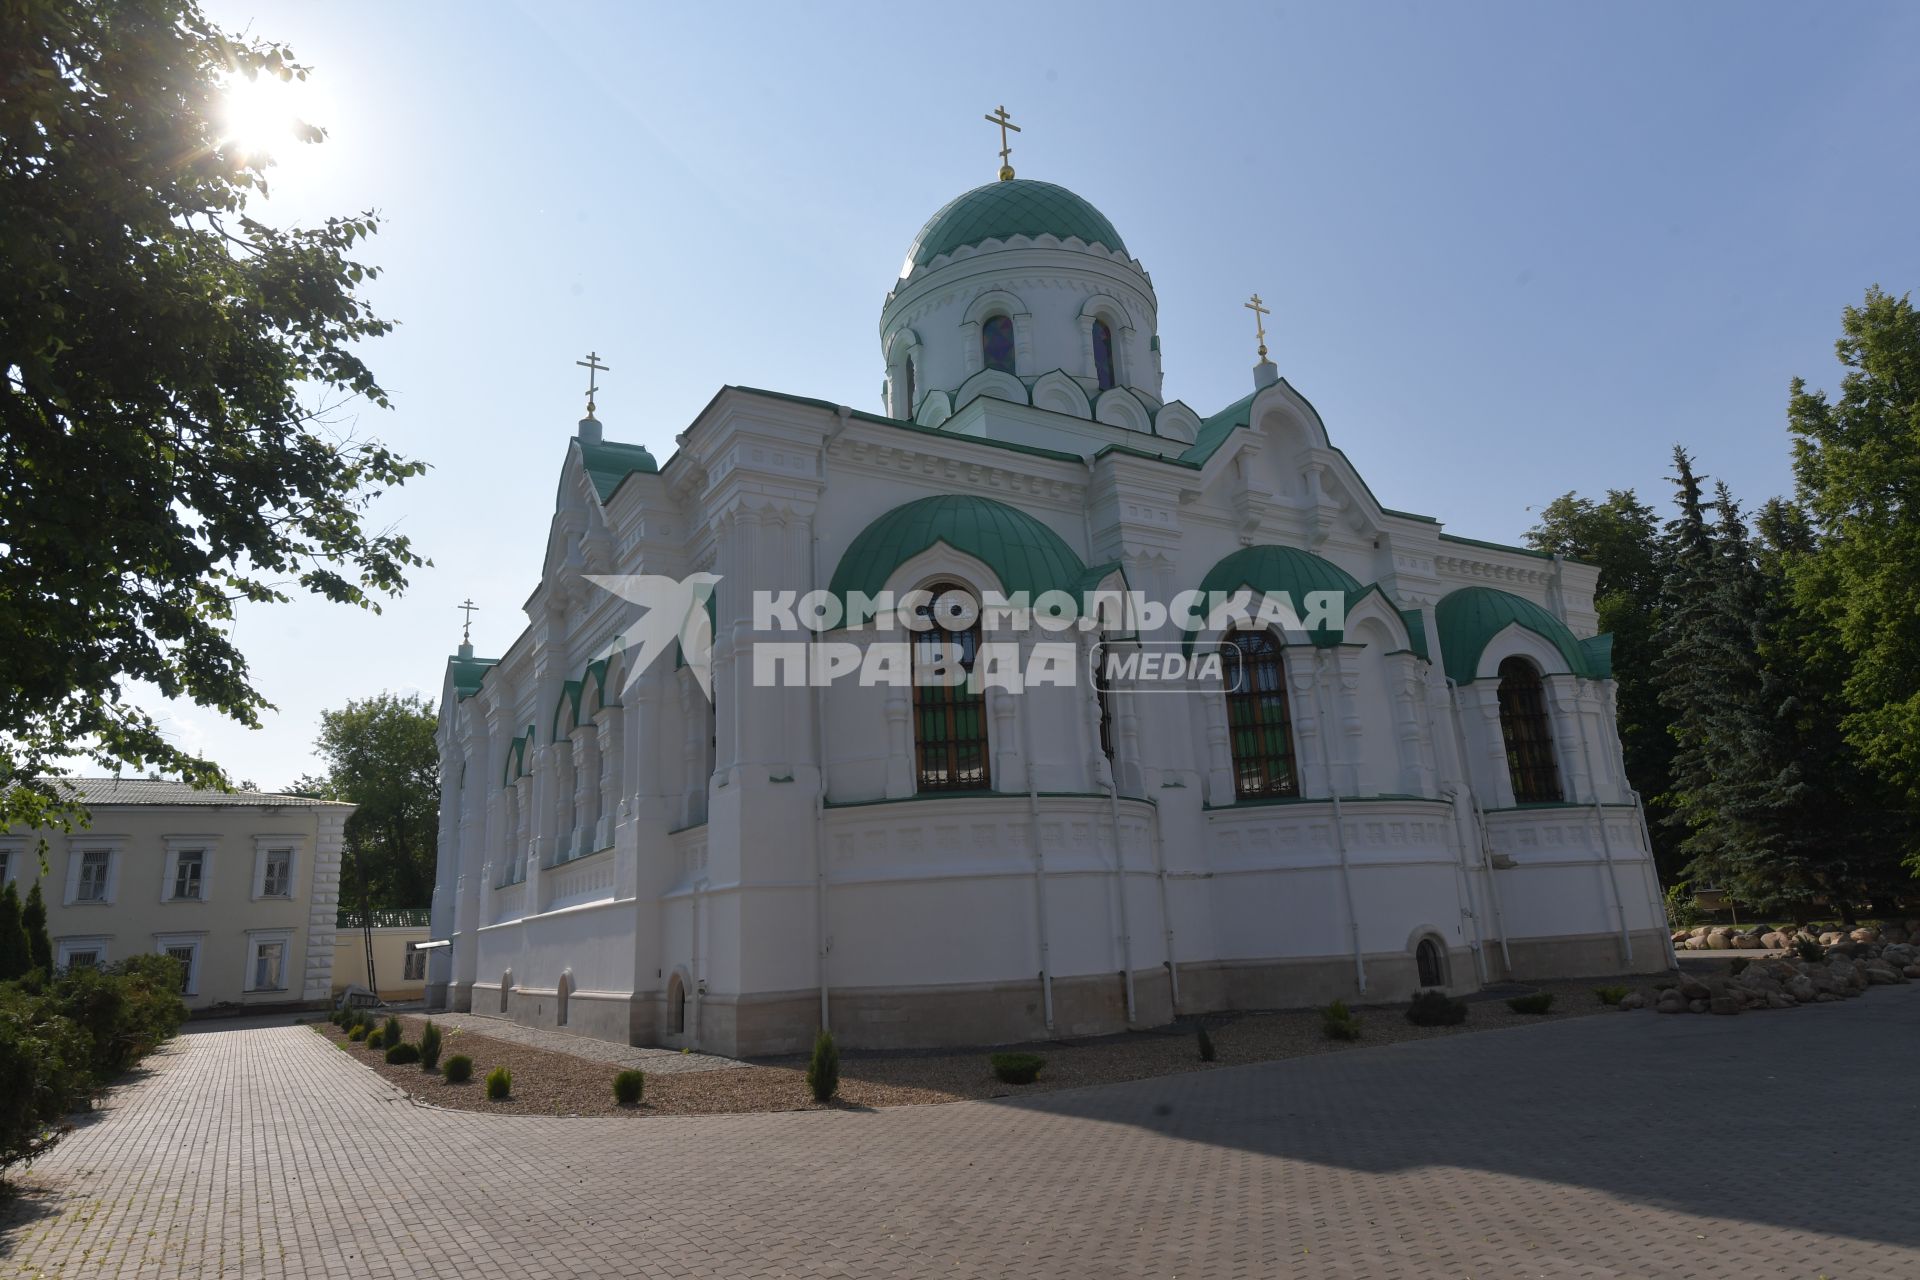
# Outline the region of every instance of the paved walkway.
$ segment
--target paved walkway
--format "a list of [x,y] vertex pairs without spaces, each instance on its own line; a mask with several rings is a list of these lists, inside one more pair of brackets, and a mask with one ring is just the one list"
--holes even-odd
[[881,1111],[642,1119],[508,1118],[414,1107],[305,1027],[245,1029],[182,1036],[30,1175],[30,1192],[0,1219],[0,1276],[463,1277],[1268,1277],[1891,1277],[1920,1275],[1920,1229],[1910,1168],[1920,1121],[1920,987],[1877,988],[1860,1001],[1728,1019],[1623,1013],[1029,1098]]

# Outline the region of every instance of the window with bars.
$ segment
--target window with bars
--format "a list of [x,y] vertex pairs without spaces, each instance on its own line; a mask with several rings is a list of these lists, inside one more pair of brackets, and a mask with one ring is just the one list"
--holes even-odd
[[1515,803],[1545,803],[1562,801],[1563,793],[1552,740],[1551,725],[1546,709],[1543,679],[1537,667],[1525,658],[1513,656],[1500,663],[1498,694],[1501,727]]
[[262,876],[261,897],[291,897],[291,879],[292,849],[269,849],[264,856]]
[[1293,797],[1299,794],[1291,731],[1283,646],[1269,631],[1234,631],[1222,651],[1230,741],[1237,798]]
[[[989,789],[988,737],[984,693],[968,686],[980,642],[977,603],[965,589],[949,583],[930,588],[929,601],[916,612],[933,624],[913,640],[914,716],[918,787],[920,791],[968,791]],[[973,617],[973,625],[963,630],[947,630],[937,618]]]
[[404,954],[403,967],[403,981],[424,981],[426,975],[427,953],[423,951],[409,951]]
[[180,965],[181,973],[180,993],[184,995],[194,994],[193,972],[197,949],[191,945],[170,945],[165,948],[164,954],[173,959]]
[[102,902],[106,900],[108,876],[111,855],[109,850],[86,850],[82,855],[78,883],[75,895],[76,900],[84,902]]

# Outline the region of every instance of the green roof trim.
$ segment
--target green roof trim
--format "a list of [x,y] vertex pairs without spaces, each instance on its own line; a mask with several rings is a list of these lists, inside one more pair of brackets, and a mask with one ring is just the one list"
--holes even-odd
[[1551,560],[1555,558],[1555,553],[1524,547],[1477,539],[1442,532],[1437,536],[1442,541],[1519,554],[1533,558]]
[[1421,659],[1431,663],[1424,613],[1418,609],[1399,609],[1398,612],[1408,633],[1410,649]]
[[[1338,591],[1348,603],[1378,587],[1363,587],[1357,579],[1331,562],[1298,548],[1269,544],[1256,544],[1232,553],[1218,561],[1202,579],[1199,591],[1210,600],[1213,592],[1230,594],[1244,587],[1264,597],[1284,592],[1298,610],[1307,592]],[[1309,641],[1317,647],[1330,647],[1343,641],[1343,631],[1318,627],[1308,634]],[[1184,646],[1189,652],[1197,636],[1189,631]]]
[[525,733],[512,740],[508,749],[502,785],[510,784],[527,774],[526,756],[528,749],[535,743],[535,726],[529,724]]
[[1442,598],[1435,611],[1447,676],[1460,686],[1473,682],[1486,646],[1504,629],[1515,624],[1543,638],[1560,652],[1569,672],[1588,679],[1611,678],[1611,637],[1596,637],[1584,642],[1575,638],[1567,626],[1544,607],[1514,594],[1489,587],[1476,586],[1459,589]]
[[560,697],[556,700],[549,740],[557,742],[564,736],[560,728],[560,718],[563,711],[570,708],[574,722],[578,723],[584,682],[580,680],[567,680],[562,684]]
[[1071,547],[1057,534],[1031,515],[998,501],[970,495],[937,495],[902,504],[874,520],[855,538],[841,558],[831,580],[830,591],[844,600],[852,591],[876,596],[897,567],[940,542],[987,565],[994,571],[1004,592],[1038,594],[1051,589],[1077,593],[1089,571]]
[[1434,524],[1442,523],[1437,517],[1383,507],[1381,509],[1385,515],[1427,523]]
[[1127,249],[1109,220],[1081,196],[1055,184],[1024,178],[986,184],[961,194],[933,214],[908,249],[903,275],[955,250],[993,240],[1051,235],[1062,240],[1073,238],[1125,255]]
[[581,452],[583,465],[602,504],[607,502],[625,479],[635,473],[656,474],[659,469],[652,455],[644,446],[608,441],[588,441],[575,438]]
[[453,678],[457,701],[462,701],[478,692],[486,673],[498,663],[499,659],[483,659],[453,655],[447,661]]

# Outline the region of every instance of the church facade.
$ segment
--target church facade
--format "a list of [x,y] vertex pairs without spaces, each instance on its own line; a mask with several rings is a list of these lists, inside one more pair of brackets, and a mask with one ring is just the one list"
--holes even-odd
[[[1466,992],[1491,981],[1665,969],[1670,959],[1659,886],[1616,732],[1609,637],[1596,635],[1592,566],[1447,534],[1435,519],[1382,507],[1307,402],[1262,355],[1249,395],[1205,413],[1164,395],[1154,286],[1105,216],[1073,192],[1006,172],[937,211],[914,241],[881,314],[882,412],[730,385],[686,428],[667,462],[606,437],[592,410],[566,448],[548,546],[521,635],[495,660],[463,647],[448,663],[441,705],[442,805],[430,1002],[617,1040],[749,1055],[803,1050],[821,1025],[851,1047],[981,1044],[1109,1032],[1208,1011],[1401,999],[1423,986]],[[1028,627],[1001,637],[1024,655],[1064,638],[1083,658],[1075,681],[1026,687],[769,681],[756,649],[796,639],[754,606],[755,593],[947,599],[1096,588],[1167,602],[1193,591],[1340,603],[1338,626],[1138,618],[1119,634]],[[645,608],[595,579],[689,580],[712,583],[706,618],[651,661],[623,642],[646,629]],[[1227,668],[1171,690],[1133,666],[1101,667],[1105,651],[1231,655]],[[819,638],[861,650],[899,636],[842,625]],[[962,630],[942,636],[970,659],[978,640]],[[687,654],[711,630],[710,669]]]

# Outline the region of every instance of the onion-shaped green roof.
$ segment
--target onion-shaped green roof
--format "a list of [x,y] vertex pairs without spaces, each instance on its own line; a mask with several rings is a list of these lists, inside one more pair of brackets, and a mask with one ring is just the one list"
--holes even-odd
[[1447,674],[1458,685],[1473,682],[1485,647],[1509,625],[1518,625],[1552,644],[1564,659],[1569,672],[1589,679],[1610,679],[1612,636],[1602,635],[1583,641],[1575,638],[1567,626],[1544,607],[1529,600],[1495,588],[1475,586],[1452,591],[1436,606],[1436,618]]
[[903,274],[959,248],[1020,235],[1031,237],[1051,235],[1063,240],[1073,238],[1123,254],[1127,249],[1109,220],[1087,201],[1061,186],[1036,180],[1015,179],[990,183],[961,194],[937,211],[923,227],[908,250]]
[[1089,570],[1063,539],[1033,516],[998,501],[969,495],[938,495],[909,502],[878,517],[855,538],[841,558],[832,578],[830,590],[842,598],[855,591],[877,596],[897,568],[939,542],[987,564],[999,578],[999,588],[1008,593],[1025,592],[1035,595],[1054,589],[1077,593],[1088,584]]

